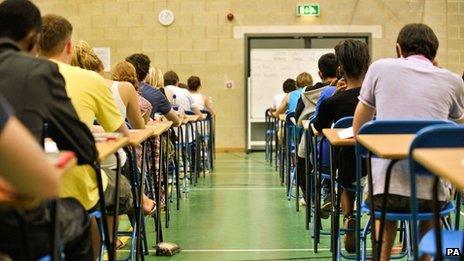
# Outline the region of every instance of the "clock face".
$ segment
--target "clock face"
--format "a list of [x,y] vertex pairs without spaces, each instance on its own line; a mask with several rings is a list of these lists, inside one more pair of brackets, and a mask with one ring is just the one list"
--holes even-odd
[[166,9],[164,10],[160,11],[158,19],[161,24],[165,26],[167,26],[171,25],[174,21],[174,14],[171,10]]

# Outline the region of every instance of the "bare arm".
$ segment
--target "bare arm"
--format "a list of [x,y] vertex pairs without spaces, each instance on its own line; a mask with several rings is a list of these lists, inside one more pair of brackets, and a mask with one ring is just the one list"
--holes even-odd
[[208,97],[204,95],[203,97],[204,97],[205,106],[208,112],[209,111],[213,117],[217,114],[216,113],[213,107],[212,103]]
[[127,101],[127,109],[126,107],[127,114],[127,118],[131,126],[135,129],[144,129],[145,127],[145,123],[141,113],[138,96],[132,84],[124,82],[125,83],[120,83],[119,90],[122,95]]
[[273,117],[277,117],[281,114],[285,113],[286,109],[287,111],[288,103],[289,96],[287,93],[287,95],[283,100],[282,102],[273,114],[275,116]]
[[129,135],[129,130],[124,121],[121,125],[116,131],[117,132],[121,133],[123,136],[128,137]]
[[27,198],[40,199],[54,197],[58,195],[60,178],[58,171],[54,167],[49,164],[41,147],[37,143],[31,135],[17,119],[12,117],[7,123],[0,137],[0,175],[12,186],[16,193]]
[[199,120],[204,120],[205,118],[201,111],[200,111],[198,107],[194,106],[193,108],[192,106],[192,111],[196,114],[194,115],[198,115],[199,116]]
[[353,132],[356,136],[362,126],[367,122],[373,119],[376,110],[366,105],[362,102],[358,102],[355,113],[353,123]]
[[169,121],[172,121],[174,126],[179,126],[181,123],[177,114],[172,108],[168,113],[164,115]]

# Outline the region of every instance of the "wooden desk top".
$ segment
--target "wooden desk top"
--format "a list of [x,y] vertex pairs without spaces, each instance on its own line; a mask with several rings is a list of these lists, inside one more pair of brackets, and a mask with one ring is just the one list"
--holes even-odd
[[415,149],[413,152],[413,156],[415,160],[428,170],[436,175],[448,180],[456,187],[461,190],[464,190],[464,166],[463,162],[464,158],[464,148],[431,148],[429,149]]
[[280,121],[285,121],[286,119],[286,115],[284,114],[280,114],[278,118],[279,118]]
[[341,139],[338,134],[339,131],[344,130],[339,128],[337,129],[323,129],[323,133],[324,135],[332,146],[336,147],[345,146],[355,146],[356,142],[354,138]]
[[153,130],[148,128],[149,129],[144,129],[130,130],[129,133],[129,145],[132,146],[136,146],[140,145],[143,141],[147,140],[148,138],[152,136],[153,132]]
[[407,158],[409,151],[410,146],[415,136],[414,134],[361,134],[356,137],[357,142],[361,144],[378,157],[386,159],[392,159],[399,160]]
[[102,141],[96,142],[97,152],[98,150],[99,155],[98,160],[101,161],[105,160],[107,158],[111,155],[115,153],[119,149],[129,144],[129,138],[125,137],[121,137],[115,140],[106,141]]
[[198,120],[199,118],[199,116],[197,115],[187,115],[183,118],[188,120],[186,121],[189,122],[193,122]]
[[171,127],[173,123],[171,121],[167,121],[167,122],[156,123],[149,125],[146,126],[147,129],[151,129],[152,131],[152,137],[157,137],[164,133],[165,132]]

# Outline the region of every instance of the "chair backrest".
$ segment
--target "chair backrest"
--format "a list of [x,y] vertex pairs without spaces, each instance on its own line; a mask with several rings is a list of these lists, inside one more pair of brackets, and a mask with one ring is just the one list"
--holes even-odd
[[212,116],[210,112],[206,110],[201,110],[202,115],[203,114],[204,114],[208,115],[206,116],[206,120],[208,120],[208,121],[212,119]]
[[425,128],[418,132],[416,137],[411,144],[409,156],[410,166],[411,173],[422,175],[431,175],[431,173],[426,170],[412,158],[412,153],[414,149],[423,148],[449,148],[464,147],[464,126],[460,126],[448,124],[449,125],[444,125],[430,126]]
[[336,122],[335,123],[333,127],[336,128],[348,128],[352,126],[353,122],[353,117],[351,116],[347,117],[345,117],[340,119]]
[[[442,124],[446,124],[451,125],[455,123],[445,120],[374,120],[376,121],[371,121],[363,125],[358,134],[414,134],[425,128],[429,126]],[[358,155],[365,156],[367,155],[367,150],[361,145],[357,142],[356,148],[356,152]]]

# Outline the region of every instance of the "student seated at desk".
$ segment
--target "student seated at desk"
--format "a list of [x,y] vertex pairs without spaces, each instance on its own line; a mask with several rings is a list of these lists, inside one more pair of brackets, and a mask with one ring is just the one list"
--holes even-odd
[[[396,47],[398,58],[381,59],[371,65],[365,77],[359,96],[359,101],[354,118],[354,133],[357,133],[363,124],[373,119],[375,112],[377,120],[448,120],[462,121],[464,110],[464,84],[462,79],[457,75],[445,69],[434,66],[434,62],[439,44],[438,38],[430,27],[424,24],[408,24],[402,28],[398,35]],[[387,206],[389,212],[410,213],[410,190],[408,161],[404,160],[395,164],[392,171]],[[390,161],[381,159],[372,159],[373,194],[374,207],[380,210],[384,191],[386,170]],[[433,180],[431,177],[416,176],[416,182],[419,211],[432,212],[432,199],[431,191]],[[397,231],[397,221],[386,221],[381,254],[381,260],[388,260]],[[439,197],[440,205],[445,205],[450,199],[450,190],[447,182],[440,181],[439,186]],[[419,227],[421,237],[427,231],[433,227],[433,221],[421,221]],[[376,220],[376,229],[380,220]]]
[[177,114],[172,108],[170,102],[162,92],[157,88],[150,85],[146,82],[147,76],[149,72],[150,66],[151,61],[147,55],[140,53],[130,55],[125,60],[130,63],[135,67],[139,84],[139,91],[142,96],[150,102],[153,108],[151,117],[152,119],[155,113],[159,113],[163,115],[170,121],[172,121],[174,126],[178,126],[182,123]]
[[304,89],[313,85],[313,81],[312,77],[309,73],[305,72],[304,72],[300,74],[299,74],[296,79],[296,83],[297,89],[287,94],[287,95],[277,109],[273,114],[274,117],[279,117],[279,115],[288,112],[295,112],[297,106],[298,100],[299,100]]
[[[139,100],[137,92],[138,84],[135,87],[132,83],[125,81],[110,80],[106,79],[107,85],[110,89],[117,106],[123,118],[127,119],[131,127],[135,129],[145,129],[145,124],[141,112]],[[73,55],[71,65],[96,72],[102,75],[103,73],[103,64],[88,43],[84,41],[80,41],[73,47]],[[118,68],[122,68],[123,65],[119,65]],[[124,62],[131,66],[128,62]],[[135,67],[134,72],[135,74]]]
[[[40,205],[46,210],[34,209],[17,210],[6,206],[2,208],[2,221],[0,221],[0,236],[9,238],[0,242],[0,253],[7,255],[15,260],[26,260],[35,259],[50,254],[52,238],[50,236],[51,220],[46,217],[50,215],[47,200],[58,196],[59,189],[60,175],[56,169],[48,163],[43,150],[21,123],[11,115],[11,110],[4,99],[0,95],[0,193],[2,199],[0,204],[15,205],[22,204],[32,206]],[[74,198],[58,199],[58,210],[59,228],[61,236],[60,241],[64,246],[64,254],[71,260],[91,260],[93,256],[90,244],[90,222],[85,210]],[[27,221],[29,215],[37,215],[41,216],[30,223]],[[26,231],[22,231],[23,226],[29,227]],[[26,244],[30,247],[25,249]]]
[[164,81],[165,89],[171,91],[176,97],[176,101],[178,106],[185,111],[189,111],[195,113],[195,115],[199,116],[199,120],[203,120],[204,117],[196,103],[194,101],[191,95],[188,90],[179,87],[179,78],[177,74],[173,71],[169,71],[164,74]]
[[190,76],[187,81],[188,89],[194,102],[198,107],[201,110],[206,110],[213,116],[215,115],[215,111],[212,105],[212,103],[208,97],[199,92],[200,87],[202,87],[200,78],[196,76]]
[[273,99],[271,107],[270,106],[271,112],[275,112],[279,106],[283,101],[288,94],[289,93],[295,90],[296,90],[296,81],[293,79],[289,78],[283,82],[282,87],[283,93],[278,94],[273,97]]
[[[338,67],[338,63],[334,53],[328,53],[321,56],[318,61],[318,67],[319,71],[318,74],[322,81],[317,83],[311,88],[307,88],[298,101],[296,110],[295,111],[295,119],[298,119],[298,125],[302,126],[302,120],[306,120],[311,113],[315,112],[313,118],[317,112],[317,105],[323,96],[323,95],[330,86],[327,86],[336,79],[336,72]],[[303,195],[306,195],[306,173],[305,175],[306,167],[306,135],[302,135],[300,143],[298,147],[297,164],[297,168],[298,182],[301,190],[303,191]],[[331,205],[329,188],[331,184],[329,180],[324,179],[322,183],[323,203],[321,207],[321,218],[329,218],[330,209]],[[301,205],[306,205],[306,198],[303,198],[300,202]],[[314,101],[318,98],[317,102]],[[333,95],[331,94],[327,98]]]
[[152,67],[150,67],[149,72],[146,78],[146,83],[158,89],[164,94],[171,104],[172,104],[173,100],[172,101],[173,95],[172,91],[164,88],[164,75],[161,69]]
[[152,109],[152,106],[149,101],[142,97],[139,93],[139,83],[137,79],[137,76],[135,68],[132,64],[126,61],[122,61],[117,63],[113,69],[111,77],[112,81],[126,82],[130,83],[134,87],[136,91],[136,95],[138,98],[138,103],[140,110],[142,116],[146,124],[149,120],[150,122],[150,117]]
[[[59,149],[73,151],[78,159],[78,164],[87,164],[96,160],[97,154],[92,135],[87,127],[79,119],[66,93],[63,78],[60,74],[56,65],[46,60],[34,58],[38,47],[37,43],[41,30],[41,15],[37,7],[29,1],[6,0],[0,3],[0,74],[7,77],[2,77],[0,83],[0,92],[10,105],[23,125],[28,129],[37,143],[42,143],[45,133],[56,142]],[[22,211],[21,215],[14,209],[2,208],[0,212],[0,236],[6,240],[0,240],[0,252],[7,253],[15,260],[32,260],[50,253],[50,236],[51,224],[49,207],[45,203],[26,211]],[[73,199],[61,199],[58,204],[59,220],[59,228],[62,232],[61,241],[70,260],[92,260],[89,232],[90,228],[89,219],[80,203]],[[0,171],[10,180],[13,187],[29,196],[36,195],[46,188],[50,193],[55,194],[57,188],[55,182],[43,183],[37,179],[47,179],[48,175],[56,176],[56,172],[38,167],[47,161],[39,159],[27,160],[37,152],[36,145],[26,145],[27,153],[21,151],[21,162],[14,164],[15,168]],[[4,132],[0,136],[0,145],[5,141],[14,143],[14,149],[21,149],[20,145],[30,140],[19,127],[13,129],[15,138],[11,138],[11,127],[17,125],[14,120],[5,120]],[[29,175],[39,175],[33,179],[35,187],[30,191],[32,184],[23,184],[9,178],[11,174],[25,183],[33,180],[22,176],[19,168],[31,168],[37,168],[35,173],[28,170]],[[0,159],[10,161],[17,151],[13,150]],[[8,164],[0,163],[3,168],[8,168]],[[23,231],[25,227],[29,227],[25,235]],[[44,186],[37,186],[38,182]],[[48,197],[53,195],[42,194]],[[7,117],[8,113],[2,113]],[[28,244],[27,250],[24,244]],[[46,122],[48,127],[44,128]]]
[[[122,82],[106,80],[107,85],[110,89],[117,106],[123,118],[127,120],[133,129],[145,129],[145,123],[139,105],[139,99],[136,90],[137,88],[129,82]],[[103,65],[101,61],[90,46],[85,42],[81,40],[74,48],[71,65],[77,66],[83,69],[94,71],[100,74],[103,74]],[[132,196],[130,188],[130,183],[127,177],[131,175],[125,160],[121,160],[121,165],[123,165],[123,169],[122,173],[126,175],[121,176],[121,189],[124,200],[130,201],[122,205],[124,206],[128,205],[133,207],[132,200]],[[117,173],[113,173],[116,166],[115,158],[111,157],[106,161],[101,163],[102,168],[104,169],[110,179],[115,179]],[[142,200],[142,208],[147,215],[152,214],[155,210],[155,202],[148,198],[144,193]],[[133,69],[133,75],[128,75],[124,78],[128,79],[133,82],[136,81],[135,69],[130,63],[123,61],[119,68],[125,64]],[[121,148],[118,152],[122,159],[126,158],[125,152]],[[127,212],[123,209],[121,213]]]
[[[335,48],[335,54],[339,63],[341,73],[346,82],[346,89],[335,94],[321,103],[317,116],[314,121],[314,126],[320,133],[325,128],[330,128],[333,123],[342,118],[349,116],[353,116],[357,105],[360,88],[367,70],[370,63],[370,57],[367,44],[361,41],[348,39],[341,42]],[[351,187],[356,180],[355,161],[355,154],[354,147],[350,147],[341,149],[339,156],[339,181],[343,187]],[[354,229],[355,221],[353,214],[355,194],[343,189],[341,197],[341,205],[344,218],[345,227],[348,229]],[[347,252],[355,252],[355,246],[354,231],[346,232],[344,240],[345,248]],[[330,159],[320,159],[327,163]],[[330,173],[329,168],[325,173]],[[331,167],[326,165],[327,168]]]

